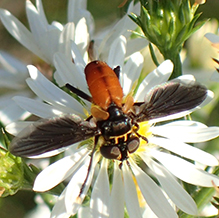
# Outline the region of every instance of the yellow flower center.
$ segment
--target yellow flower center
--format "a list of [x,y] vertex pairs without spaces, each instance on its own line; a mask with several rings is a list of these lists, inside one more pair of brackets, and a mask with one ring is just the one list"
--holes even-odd
[[[143,122],[139,123],[139,128],[138,133],[142,136],[146,137],[147,139],[152,136],[152,132],[150,131],[149,130],[151,126],[148,121]],[[135,152],[140,152],[145,151],[145,150],[148,145],[148,144],[144,139],[140,138],[140,144],[138,150]]]

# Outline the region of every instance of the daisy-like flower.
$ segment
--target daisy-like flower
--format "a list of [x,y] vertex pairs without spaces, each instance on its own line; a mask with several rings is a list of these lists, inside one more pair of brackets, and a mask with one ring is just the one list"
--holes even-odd
[[[89,11],[86,10],[87,4],[87,0],[68,0],[68,22],[64,25],[54,20],[50,25],[46,18],[41,0],[36,0],[36,7],[28,0],[26,2],[26,11],[30,29],[30,31],[15,17],[8,11],[0,8],[0,19],[10,34],[24,46],[46,62],[53,65],[53,56],[57,51],[62,53],[71,60],[71,41],[74,41],[80,52],[80,56],[87,60],[88,59],[88,55],[87,51],[91,40],[95,40],[95,48],[97,53],[102,54],[102,58],[105,59],[108,55],[109,48],[116,37],[122,34],[129,38],[132,32],[126,30],[133,30],[137,28],[137,25],[126,15],[115,24],[95,36],[94,33],[94,23],[93,18]],[[133,49],[137,50],[145,47],[145,40],[138,38],[129,41],[127,55],[133,54]],[[128,9],[128,13],[133,12],[138,13],[140,10],[140,4],[131,3]]]
[[[212,166],[218,165],[217,159],[211,155],[188,144],[202,142],[215,138],[219,135],[219,127],[208,127],[201,123],[193,121],[183,120],[157,124],[157,123],[181,117],[191,113],[194,109],[181,112],[140,123],[138,133],[143,137],[137,150],[130,153],[128,159],[122,162],[118,160],[113,160],[103,157],[97,145],[92,157],[92,162],[90,166],[90,154],[93,149],[93,140],[88,138],[82,143],[78,142],[67,148],[61,148],[58,141],[57,149],[38,156],[39,157],[51,156],[66,149],[66,156],[46,168],[37,176],[34,186],[34,190],[43,192],[52,188],[66,179],[70,179],[69,183],[60,196],[52,211],[51,217],[68,217],[77,213],[83,202],[90,187],[92,187],[90,203],[90,212],[93,217],[124,217],[124,204],[130,217],[146,217],[147,212],[146,203],[156,216],[162,218],[168,218],[177,217],[176,212],[167,200],[167,195],[178,208],[187,213],[197,215],[197,209],[194,201],[178,182],[176,178],[191,184],[207,187],[212,187],[212,181],[219,186],[219,178],[199,168],[194,164],[180,157],[199,162],[205,165]],[[62,116],[69,113],[74,124],[81,123],[88,132],[83,132],[89,135],[89,130],[96,126],[95,120],[82,121],[90,115],[89,104],[85,108],[74,98],[50,82],[33,66],[28,66],[30,77],[27,81],[28,85],[43,102],[16,96],[15,101],[23,108],[36,115],[43,118]],[[132,93],[141,70],[143,62],[141,54],[137,52],[130,56],[125,62],[121,62],[122,68],[119,79],[123,89],[124,98]],[[144,96],[155,86],[167,81],[171,74],[173,66],[168,59],[147,76],[140,85],[135,95],[135,102],[144,102]],[[72,51],[75,67],[71,72],[74,76],[68,75],[63,80],[63,84],[67,77],[71,78],[68,82],[79,87],[86,93],[88,89],[84,75],[85,62],[81,56],[76,55],[78,51],[73,43]],[[113,69],[118,63],[118,54],[124,55],[124,41],[113,42],[107,62]],[[19,123],[8,126],[7,130],[19,137],[15,140],[23,139],[29,129],[32,133],[31,126],[19,134],[17,133],[30,123]],[[26,149],[33,152],[47,150],[47,145],[41,142],[47,139],[41,134],[37,146],[26,146],[22,152]],[[186,75],[176,79],[184,84],[194,84],[194,76]],[[52,143],[59,131],[55,129],[57,123],[55,118],[48,122],[53,124],[49,130],[54,131],[54,135],[48,139]],[[208,90],[206,99],[200,106],[206,105],[214,95]],[[112,188],[110,184],[109,169],[113,170]],[[151,173],[156,177],[159,185],[150,177]],[[64,64],[55,57],[57,66]],[[145,163],[148,168],[140,167],[140,163]],[[80,139],[85,139],[85,135]],[[68,115],[67,121],[70,121]],[[162,191],[161,186],[166,194]]]
[[81,51],[82,56],[83,55],[88,46],[89,40],[89,34],[93,34],[93,27],[94,29],[93,19],[89,11],[86,10],[86,0],[76,1],[78,0],[69,0],[68,7],[68,23],[65,25],[53,20],[52,24],[49,24],[46,18],[41,0],[36,0],[36,7],[28,0],[26,2],[26,11],[29,24],[30,28],[30,31],[15,17],[8,11],[0,8],[0,18],[2,22],[11,35],[16,39],[24,46],[49,64],[53,64],[53,55],[57,52],[63,52],[67,57],[71,58],[70,49],[70,44],[71,40],[75,41]]
[[204,25],[191,36],[188,40],[188,46],[187,50],[188,56],[183,63],[183,70],[185,74],[190,74],[194,75],[197,80],[198,81],[203,84],[210,85],[208,84],[212,81],[210,79],[215,66],[214,63],[210,57],[218,58],[218,53],[216,49],[211,46],[209,42],[204,36],[206,33],[211,32],[216,32],[218,25],[217,21],[213,20],[214,21],[208,22]]

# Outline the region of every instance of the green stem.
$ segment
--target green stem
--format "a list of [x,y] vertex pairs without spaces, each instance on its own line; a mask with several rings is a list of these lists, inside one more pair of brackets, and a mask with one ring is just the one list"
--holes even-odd
[[178,77],[182,75],[182,65],[180,55],[180,53],[178,52],[172,53],[174,52],[164,52],[166,53],[161,53],[163,54],[165,59],[169,59],[173,62],[174,66],[173,72],[170,78],[170,80]]

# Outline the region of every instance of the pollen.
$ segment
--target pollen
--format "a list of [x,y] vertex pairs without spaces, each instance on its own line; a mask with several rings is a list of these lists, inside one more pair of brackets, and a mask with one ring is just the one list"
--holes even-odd
[[[152,132],[150,131],[150,127],[151,127],[148,121],[143,122],[139,123],[139,128],[138,133],[148,139],[149,138],[152,136]],[[138,152],[141,152],[145,150],[147,148],[145,147],[149,145],[148,144],[145,140],[140,138],[140,145],[138,149]]]

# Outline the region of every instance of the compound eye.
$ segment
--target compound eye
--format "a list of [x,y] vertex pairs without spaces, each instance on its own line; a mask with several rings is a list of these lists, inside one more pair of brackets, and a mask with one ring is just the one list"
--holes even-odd
[[100,146],[100,151],[103,156],[108,159],[120,159],[121,157],[121,153],[118,147],[116,146],[102,146],[101,148]]
[[139,138],[137,137],[133,137],[135,138],[131,138],[127,145],[127,146],[129,153],[133,153],[138,149],[140,142]]

